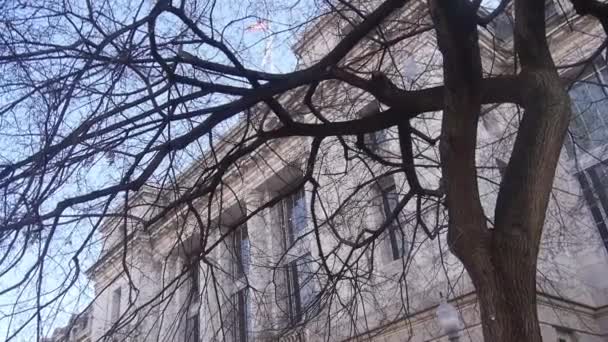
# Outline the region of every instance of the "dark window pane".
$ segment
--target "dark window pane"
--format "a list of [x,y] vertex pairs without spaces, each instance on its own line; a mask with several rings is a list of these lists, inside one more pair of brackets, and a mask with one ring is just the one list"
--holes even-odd
[[545,19],[547,22],[551,20],[557,16],[558,14],[557,4],[552,0],[546,0],[545,3]]
[[[400,228],[399,218],[397,217],[391,222],[387,228],[388,242],[390,247],[392,259],[396,260],[404,256],[406,244],[403,234]],[[399,197],[394,182],[390,179],[384,179],[381,181],[380,192],[381,190],[383,212],[385,219],[387,219],[392,216],[393,211],[397,208],[399,201]]]
[[310,253],[308,253],[302,257],[298,261],[298,266],[299,270],[298,275],[298,281],[300,290],[301,304],[303,308],[308,309],[312,305],[316,298],[316,287],[314,281],[314,276],[315,272],[312,257]]
[[118,320],[120,316],[121,300],[121,288],[118,288],[113,292],[112,297],[112,314],[111,319],[112,323],[116,323]]
[[232,322],[229,328],[230,334],[233,342],[244,342],[248,341],[250,318],[251,320],[248,296],[246,289],[242,289],[231,296],[232,312]]
[[605,247],[608,251],[608,228],[606,222],[608,215],[608,190],[606,176],[607,178],[608,168],[606,162],[602,162],[578,174],[578,178],[582,188],[584,197],[590,210]]
[[307,211],[304,188],[302,188],[291,195],[286,197],[281,201],[280,208],[280,214],[282,221],[282,227],[285,237],[286,247],[291,246],[295,241],[299,237],[305,232],[307,223]]
[[386,130],[380,130],[375,132],[367,134],[365,137],[365,141],[366,147],[372,151],[377,154],[379,154],[382,148],[382,145],[386,142],[387,138],[387,135]]
[[250,243],[247,226],[243,226],[240,230],[241,230],[241,265],[243,274],[248,274],[250,262]]
[[302,310],[301,305],[300,288],[298,282],[298,272],[297,261],[294,260],[287,265],[286,272],[286,276],[288,288],[288,302],[289,314],[291,322],[295,323],[300,321],[301,317]]
[[249,267],[250,261],[250,244],[247,225],[243,225],[235,230],[233,237],[233,251],[234,255],[233,274],[234,277],[238,278],[248,274]]
[[[608,98],[605,83],[607,71],[603,65],[601,71],[596,68],[588,68],[589,75],[585,78],[575,84],[570,91],[572,102],[574,116],[570,127],[570,131],[574,140],[575,144],[585,150],[590,150],[608,143],[608,117],[605,109],[608,104]],[[573,154],[572,146],[568,146],[568,153]]]
[[189,261],[188,269],[190,278],[189,280],[190,284],[190,288],[192,299],[192,301],[196,301],[198,299],[200,292],[200,267],[199,262],[197,256],[193,256]]
[[294,196],[293,201],[293,206],[291,215],[290,220],[294,229],[295,235],[297,238],[303,233],[306,227],[306,215],[307,217],[306,203],[303,188]]
[[290,319],[292,323],[296,323],[304,319],[305,313],[314,311],[313,306],[316,305],[318,292],[314,277],[315,273],[314,266],[314,262],[311,254],[308,253],[301,257],[288,263],[286,270],[286,275],[288,290],[288,307]]
[[185,333],[185,341],[188,342],[199,342],[200,340],[199,329],[199,315],[197,314],[190,317],[189,316],[186,320]]

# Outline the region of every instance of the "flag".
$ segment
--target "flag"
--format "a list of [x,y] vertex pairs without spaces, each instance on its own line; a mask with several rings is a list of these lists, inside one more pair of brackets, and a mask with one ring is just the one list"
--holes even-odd
[[266,20],[259,19],[255,24],[250,25],[246,28],[246,32],[256,32],[260,31],[265,32],[269,31],[269,22]]

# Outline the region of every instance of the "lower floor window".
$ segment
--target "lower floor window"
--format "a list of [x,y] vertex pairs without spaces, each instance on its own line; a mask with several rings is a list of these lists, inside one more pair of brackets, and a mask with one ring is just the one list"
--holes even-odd
[[[386,229],[388,248],[389,246],[391,260],[396,260],[402,258],[406,253],[406,244],[401,227],[399,216],[391,221]],[[382,201],[382,209],[384,218],[387,219],[393,215],[393,211],[397,208],[399,202],[399,198],[395,183],[392,178],[385,178],[379,181],[379,189]]]
[[577,340],[574,333],[571,330],[559,327],[556,327],[557,341],[558,342],[576,342]]
[[185,341],[188,342],[198,342],[200,341],[199,330],[199,314],[194,314],[196,315],[191,316],[186,319],[185,332]]
[[317,294],[317,287],[315,283],[313,261],[311,253],[307,253],[301,257],[292,261],[287,265],[286,272],[288,295],[288,302],[289,318],[292,323],[300,322],[304,318],[305,314],[314,311],[318,301]]

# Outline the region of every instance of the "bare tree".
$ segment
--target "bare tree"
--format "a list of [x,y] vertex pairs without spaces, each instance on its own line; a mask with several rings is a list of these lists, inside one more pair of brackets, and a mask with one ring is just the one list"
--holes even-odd
[[[170,270],[175,255],[206,264],[197,276],[206,279],[204,287],[193,292],[221,295],[220,278],[236,271],[212,260],[220,248],[238,254],[234,238],[244,224],[305,188],[310,200],[311,237],[319,253],[299,263],[309,263],[320,290],[301,315],[325,315],[323,328],[331,331],[331,322],[345,315],[357,320],[357,307],[371,289],[374,253],[390,229],[449,250],[462,262],[477,292],[484,336],[487,341],[541,341],[536,302],[537,258],[556,170],[572,114],[568,90],[573,81],[560,76],[560,70],[588,66],[607,46],[599,41],[589,54],[563,67],[556,66],[546,38],[545,0],[502,0],[489,11],[480,0],[290,1],[248,1],[233,8],[215,1],[47,1],[43,2],[11,1],[2,4],[0,43],[2,76],[0,189],[2,194],[0,241],[2,282],[0,294],[15,298],[6,338],[10,340],[33,324],[39,338],[65,298],[70,298],[96,253],[116,250],[130,287],[127,296],[131,307],[105,336],[118,332],[151,339],[157,328],[142,329],[144,316],[167,311],[161,320],[182,321],[187,310],[169,311],[172,294],[187,285],[194,266]],[[135,266],[133,240],[141,232],[151,232],[168,220],[174,220],[176,241],[162,267],[161,286],[155,295],[136,305],[141,290],[133,279],[148,272]],[[513,124],[495,142],[505,159],[503,180],[492,165],[490,179],[476,158],[479,149],[478,126],[489,105],[511,108]],[[301,61],[294,72],[261,71],[256,60],[269,38],[279,45],[296,38]],[[247,185],[251,168],[278,178],[290,187],[261,198],[256,205],[242,205],[235,184]],[[365,224],[366,210],[388,200],[383,181],[392,178],[399,197],[380,223]],[[578,14],[607,27],[608,5],[596,0],[570,0]],[[497,193],[493,213],[484,212],[478,184],[489,181]],[[275,24],[258,43],[242,36],[251,22]],[[297,237],[279,253],[278,262],[256,267],[269,269],[277,278],[288,252],[298,247]],[[512,44],[495,36],[496,21],[511,19]],[[380,132],[400,148],[382,151],[369,140]],[[412,242],[400,276],[385,281],[404,282],[416,245]],[[58,257],[69,261],[63,274],[48,275]],[[307,45],[318,30],[324,30],[325,47]],[[235,211],[232,222],[219,222],[212,212]],[[292,171],[274,172],[269,155]],[[339,288],[347,286],[355,293],[345,302]],[[427,54],[416,54],[410,48],[428,43]],[[231,328],[224,323],[213,334],[224,337]],[[402,293],[402,316],[407,314],[408,293]],[[435,238],[447,232],[447,247]],[[414,71],[407,62],[412,54],[417,59]],[[329,250],[322,240],[329,234],[333,242]],[[224,308],[217,313],[223,321],[230,311]],[[25,288],[34,290],[32,297],[22,298]],[[486,55],[490,61],[501,68],[485,67]],[[223,202],[231,196],[236,204]]]

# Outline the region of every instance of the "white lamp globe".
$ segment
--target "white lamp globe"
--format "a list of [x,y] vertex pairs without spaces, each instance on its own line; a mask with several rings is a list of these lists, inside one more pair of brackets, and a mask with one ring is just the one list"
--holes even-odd
[[453,336],[457,335],[462,328],[462,326],[457,309],[452,305],[447,303],[444,298],[438,307],[436,312],[437,318],[439,325],[445,334],[449,336]]

